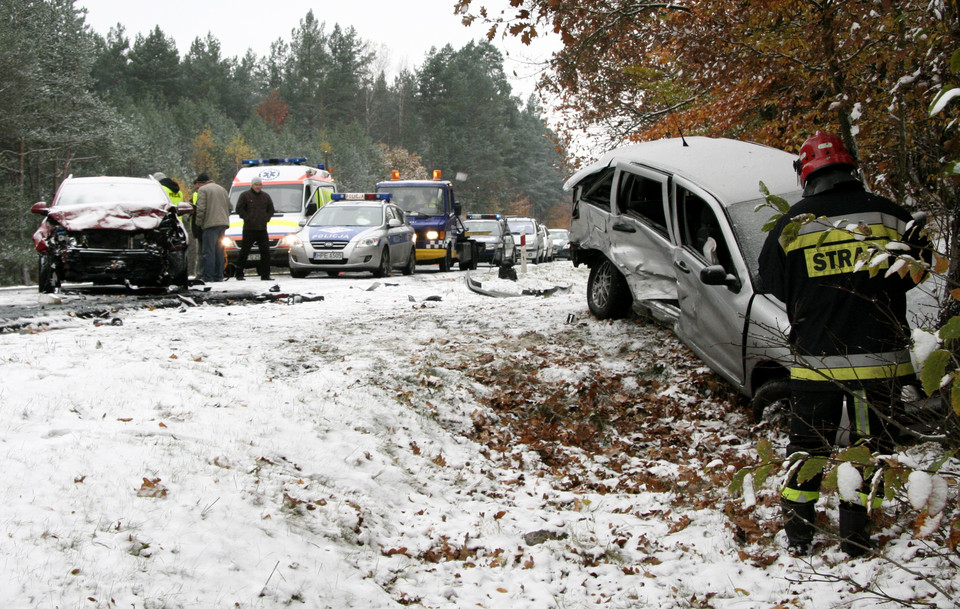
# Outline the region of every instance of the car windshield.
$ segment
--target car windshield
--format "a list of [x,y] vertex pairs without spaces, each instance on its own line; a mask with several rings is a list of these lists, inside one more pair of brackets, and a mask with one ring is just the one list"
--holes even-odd
[[101,203],[135,202],[156,205],[169,201],[157,183],[149,182],[98,182],[70,182],[63,185],[59,193],[55,205],[60,206],[70,206]]
[[[766,206],[758,211],[753,211],[765,200],[761,199],[755,199],[734,204],[726,208],[733,231],[750,272],[751,279],[754,285],[758,285],[758,259],[765,240],[768,233],[763,232],[762,228],[775,212]],[[792,205],[801,198],[801,190],[780,195]]]
[[521,220],[508,220],[508,225],[512,233],[517,234],[534,234],[535,230],[533,222],[528,220],[527,221]]
[[429,216],[444,216],[443,189],[435,186],[379,186],[377,192],[392,194],[392,202],[408,213]]
[[467,232],[478,234],[500,235],[501,231],[499,222],[495,220],[465,220],[464,225]]
[[345,206],[327,205],[319,210],[309,221],[309,226],[378,226],[383,224],[383,208],[370,206]]
[[568,234],[568,230],[558,229],[550,229],[549,234],[554,238],[567,238]]
[[[276,213],[300,213],[303,208],[303,204],[304,188],[302,184],[275,184],[263,183],[262,191],[270,195]],[[235,211],[239,197],[244,192],[249,190],[249,186],[232,187],[229,194],[231,205],[231,209]]]

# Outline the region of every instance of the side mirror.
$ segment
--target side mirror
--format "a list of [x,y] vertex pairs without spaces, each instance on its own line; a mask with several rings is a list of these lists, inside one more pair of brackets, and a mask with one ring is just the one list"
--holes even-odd
[[457,201],[454,205],[454,209],[455,215],[459,216],[462,215],[462,205],[458,202]]
[[299,227],[303,227],[307,224],[308,220],[307,218],[301,218],[298,223]]
[[712,265],[702,269],[700,273],[700,280],[703,284],[708,285],[725,286],[736,294],[740,291],[742,287],[740,280],[734,275],[726,272],[722,265]]
[[32,205],[30,209],[31,213],[42,215],[46,216],[49,211],[48,206],[46,202],[41,201],[36,203]]
[[388,226],[391,228],[395,228],[403,225],[402,224],[401,221],[395,218],[390,218],[388,221]]
[[177,213],[182,216],[186,215],[193,214],[195,210],[193,205],[189,203],[185,202],[180,202],[177,206]]

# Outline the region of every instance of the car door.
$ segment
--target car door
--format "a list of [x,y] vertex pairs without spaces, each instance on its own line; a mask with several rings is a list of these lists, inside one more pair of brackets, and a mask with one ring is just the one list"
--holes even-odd
[[630,163],[618,164],[614,180],[615,193],[608,232],[610,244],[608,251],[611,260],[625,277],[635,301],[652,300],[675,300],[677,296],[676,279],[673,267],[673,250],[675,246],[670,237],[670,219],[667,209],[669,175]]
[[[674,251],[673,265],[675,269],[680,313],[675,329],[677,336],[716,372],[738,386],[743,385],[743,330],[752,295],[748,272],[722,207],[712,195],[677,177],[672,187],[671,212],[676,230],[675,237],[680,245]],[[716,276],[722,272],[723,285],[711,285],[704,282],[701,274],[706,268]]]
[[[387,239],[391,249],[391,265],[398,266],[405,264],[409,260],[410,251],[413,246],[412,236],[414,231],[410,224],[405,221],[403,212],[397,207],[392,205],[385,206],[385,215],[388,226],[388,235]],[[390,220],[397,220],[399,225],[390,227]]]

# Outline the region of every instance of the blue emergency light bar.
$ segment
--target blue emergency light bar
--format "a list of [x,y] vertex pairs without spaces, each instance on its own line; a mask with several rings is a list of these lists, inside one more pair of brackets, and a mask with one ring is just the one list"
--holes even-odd
[[247,166],[274,165],[283,165],[287,164],[300,165],[305,164],[308,160],[304,157],[288,157],[284,158],[272,158],[250,159],[243,159],[241,162],[242,165]]
[[503,215],[499,214],[468,214],[467,217],[469,219],[501,219]]
[[352,201],[373,200],[380,200],[389,201],[392,197],[392,193],[333,193],[331,196],[331,200],[337,201],[342,200]]

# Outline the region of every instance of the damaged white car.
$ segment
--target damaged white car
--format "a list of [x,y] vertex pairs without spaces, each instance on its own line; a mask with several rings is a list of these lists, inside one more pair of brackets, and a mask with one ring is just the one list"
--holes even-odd
[[761,229],[773,212],[754,210],[763,200],[760,183],[792,204],[802,196],[792,164],[796,155],[757,144],[725,139],[692,137],[653,141],[613,150],[569,179],[563,188],[574,193],[570,238],[574,265],[586,264],[590,267],[587,294],[589,310],[599,319],[623,317],[633,309],[646,313],[671,326],[681,340],[715,371],[752,399],[757,416],[768,402],[783,400],[788,393],[788,325],[784,305],[770,295],[759,293],[758,256],[766,234]]

